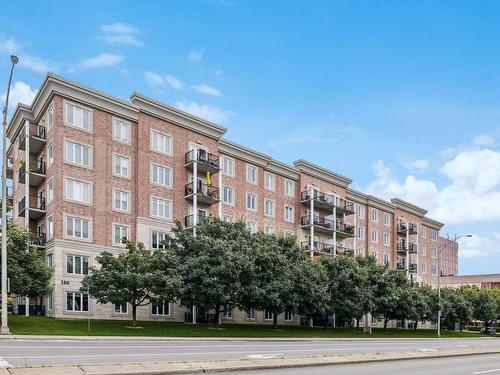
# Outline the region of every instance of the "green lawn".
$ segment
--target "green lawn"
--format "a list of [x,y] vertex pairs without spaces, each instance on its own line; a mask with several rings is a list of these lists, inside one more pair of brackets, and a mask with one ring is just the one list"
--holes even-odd
[[[386,333],[379,329],[375,329],[371,335],[351,329],[340,328],[334,329],[299,327],[301,326],[280,326],[274,331],[270,325],[241,325],[229,324],[223,325],[221,329],[215,329],[206,325],[192,325],[180,323],[146,322],[137,322],[141,329],[135,329],[127,328],[132,322],[113,320],[92,320],[90,332],[87,328],[87,320],[58,320],[42,317],[29,317],[10,315],[8,320],[12,334],[51,335],[70,335],[121,336],[164,336],[187,337],[263,337],[332,338],[355,337],[361,338],[368,337],[408,337],[423,338],[437,336],[434,330],[420,330],[414,331],[398,329],[388,329]],[[478,333],[464,333],[444,331],[442,337],[478,337]]]

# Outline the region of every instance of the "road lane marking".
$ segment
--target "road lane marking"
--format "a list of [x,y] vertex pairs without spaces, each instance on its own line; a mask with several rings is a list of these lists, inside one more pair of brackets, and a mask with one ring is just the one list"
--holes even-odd
[[5,358],[0,357],[0,368],[9,368],[13,367],[9,362],[4,359]]
[[248,358],[255,359],[269,359],[276,358],[276,357],[284,355],[283,353],[277,353],[275,354],[259,354],[249,355],[245,356]]
[[473,372],[472,375],[485,374],[485,373],[500,372],[500,369],[490,369],[492,370],[487,370],[483,371]]

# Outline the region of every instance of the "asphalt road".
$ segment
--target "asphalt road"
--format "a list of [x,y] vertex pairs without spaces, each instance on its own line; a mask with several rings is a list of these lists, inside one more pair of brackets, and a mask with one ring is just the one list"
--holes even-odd
[[329,375],[333,374],[350,375],[382,375],[393,374],[416,375],[494,375],[500,374],[500,354],[488,355],[483,355],[411,360],[392,361],[372,363],[340,365],[288,369],[283,369],[259,371],[251,371],[220,373],[217,375],[280,375],[284,374],[289,375]]
[[[422,351],[433,351],[441,348],[464,349],[474,347],[500,347],[500,339],[456,339],[424,340],[420,339],[402,340],[397,339],[385,340],[363,340],[347,341],[343,340],[297,341],[246,341],[242,340],[220,341],[188,341],[178,340],[172,341],[94,340],[75,340],[70,338],[61,340],[0,339],[0,367],[13,366],[33,366],[71,364],[135,363],[232,359],[248,358],[285,357],[308,356],[330,354],[397,352]],[[500,368],[500,362],[495,366]]]

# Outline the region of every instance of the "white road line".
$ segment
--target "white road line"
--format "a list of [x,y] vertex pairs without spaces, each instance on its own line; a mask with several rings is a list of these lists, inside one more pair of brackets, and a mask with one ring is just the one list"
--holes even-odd
[[487,373],[500,372],[500,369],[490,369],[492,370],[487,370],[483,371],[473,372],[472,375],[483,374]]
[[281,356],[284,354],[282,353],[277,353],[273,354],[261,354],[249,355],[245,356],[248,358],[255,359],[270,359],[278,357],[276,356]]
[[0,368],[9,368],[13,367],[10,363],[1,357],[0,358]]

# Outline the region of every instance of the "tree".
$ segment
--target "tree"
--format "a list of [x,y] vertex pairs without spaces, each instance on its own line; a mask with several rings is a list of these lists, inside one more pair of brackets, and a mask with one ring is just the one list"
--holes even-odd
[[416,330],[418,326],[418,321],[430,321],[435,320],[438,312],[438,305],[437,292],[429,286],[424,284],[420,284],[414,287],[415,293],[415,298],[413,303],[415,307],[414,314],[415,314],[414,319],[415,323],[414,328]]
[[98,303],[130,304],[132,308],[133,327],[136,327],[137,315],[137,307],[149,305],[155,299],[160,299],[170,303],[178,296],[182,281],[178,271],[178,262],[174,253],[169,250],[146,250],[143,245],[128,241],[126,243],[127,251],[116,256],[106,251],[95,257],[101,268],[92,267],[90,274],[83,278],[81,292],[89,291],[91,296],[96,299]]
[[194,236],[192,230],[183,228],[179,222],[174,229],[174,235],[169,240],[170,246],[178,256],[181,264],[180,270],[183,280],[180,296],[182,304],[186,306],[193,305],[206,310],[214,310],[217,319],[224,308],[238,305],[240,294],[244,285],[249,283],[252,278],[254,264],[252,260],[252,253],[253,239],[242,222],[230,223],[219,220],[211,221],[205,220],[196,227],[196,236]]
[[27,230],[17,225],[9,224],[8,229],[7,251],[8,255],[8,276],[10,280],[10,293],[21,296],[38,297],[50,294],[52,290],[50,283],[53,271],[48,265],[43,251],[36,247],[28,246],[29,238],[29,234]]
[[473,302],[474,310],[473,315],[475,319],[479,320],[484,321],[484,327],[486,332],[493,321],[498,318],[498,303],[496,299],[496,292],[490,289],[477,289],[476,293],[473,294]]

